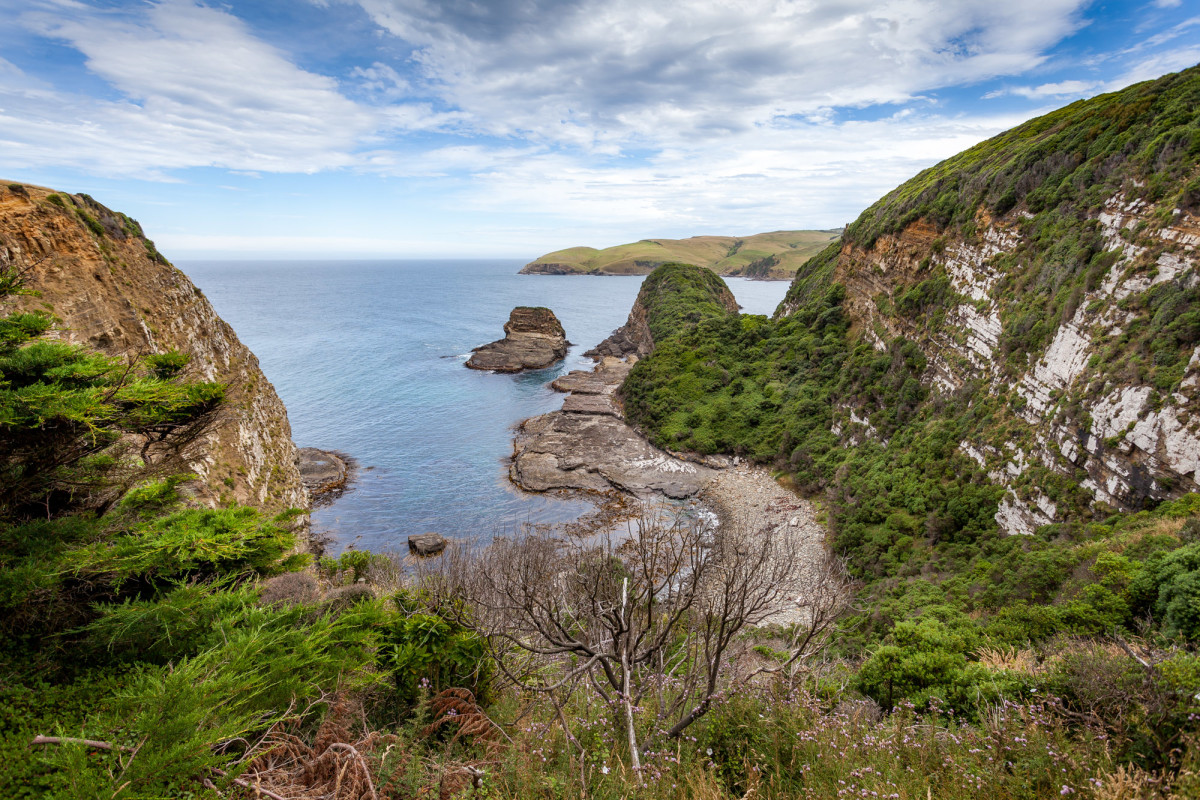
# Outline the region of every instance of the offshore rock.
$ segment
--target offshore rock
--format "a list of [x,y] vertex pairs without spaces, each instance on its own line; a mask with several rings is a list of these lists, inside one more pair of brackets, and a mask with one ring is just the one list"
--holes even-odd
[[506,373],[545,368],[565,357],[568,345],[562,325],[550,309],[541,307],[515,307],[511,313],[508,321],[504,326],[505,338],[474,349],[466,364],[468,368]]
[[422,534],[413,534],[408,537],[408,544],[410,552],[416,555],[424,557],[436,555],[444,550],[448,544],[448,540],[439,534],[430,532]]
[[302,481],[312,499],[312,505],[316,507],[328,504],[345,492],[353,478],[355,461],[345,454],[308,447],[299,449],[299,469]]

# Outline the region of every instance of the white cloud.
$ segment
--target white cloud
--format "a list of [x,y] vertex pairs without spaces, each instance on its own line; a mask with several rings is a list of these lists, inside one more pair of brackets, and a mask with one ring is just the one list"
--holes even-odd
[[94,9],[78,3],[51,0],[16,17],[20,24],[44,36],[64,41],[85,56],[87,69],[119,91],[118,100],[37,86],[28,77],[0,69],[0,126],[7,144],[6,164],[71,166],[97,173],[160,177],[174,169],[202,166],[268,171],[309,172],[353,164],[352,153],[360,139],[376,132],[389,119],[342,96],[334,79],[300,69],[281,52],[254,37],[242,22],[227,12],[180,0],[167,0],[145,6],[133,15]]
[[360,79],[361,86],[365,91],[379,99],[386,100],[392,100],[403,99],[411,87],[408,82],[393,67],[380,62],[375,62],[369,67],[355,67],[351,73],[352,77]]
[[1193,45],[1148,57],[1128,67],[1121,76],[1109,82],[1108,90],[1115,90],[1131,84],[1156,78],[1165,74],[1183,70],[1200,63],[1200,46]]
[[485,4],[468,0],[356,0],[382,28],[419,49],[416,56],[430,85],[469,116],[480,130],[499,135],[525,135],[586,148],[728,135],[784,116],[818,114],[829,108],[907,102],[923,91],[1027,71],[1042,62],[1046,49],[1079,27],[1083,0],[1014,0],[1004,3],[974,0],[894,0],[882,3],[866,0],[797,3],[784,0],[690,0],[650,6],[639,0],[497,0]]
[[[664,151],[645,164],[629,164],[618,158],[606,163],[561,153],[526,154],[518,158],[500,158],[477,172],[475,181],[456,200],[463,211],[498,212],[514,207],[551,222],[544,237],[554,236],[552,220],[590,219],[626,233],[634,226],[645,231],[742,232],[801,227],[830,227],[851,221],[861,209],[926,166],[1023,121],[1023,115],[966,120],[929,115],[840,124],[798,124],[793,127],[744,132],[725,140]],[[600,247],[617,241],[587,242]]]
[[1028,86],[1007,88],[989,92],[984,95],[984,99],[991,99],[1008,95],[1015,95],[1037,100],[1049,98],[1076,97],[1087,97],[1100,91],[1105,84],[1097,81],[1066,80],[1060,82],[1043,84],[1032,87]]

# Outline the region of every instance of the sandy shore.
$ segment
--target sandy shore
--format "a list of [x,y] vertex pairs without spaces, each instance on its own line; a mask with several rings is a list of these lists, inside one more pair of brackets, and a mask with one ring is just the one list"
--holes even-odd
[[[568,532],[584,536],[611,529],[637,516],[642,504],[657,496],[677,499],[693,498],[716,515],[721,529],[742,537],[765,533],[786,537],[797,549],[794,598],[804,596],[805,586],[813,584],[812,566],[822,562],[825,534],[811,503],[779,485],[767,470],[725,457],[692,459],[657,449],[626,421],[616,393],[637,358],[605,357],[591,371],[574,371],[553,381],[552,388],[567,394],[562,410],[526,420],[518,425],[509,479],[525,491],[560,491],[581,493],[597,502],[597,510],[568,527]],[[803,621],[804,615],[797,603],[788,601],[766,622],[784,624]]]

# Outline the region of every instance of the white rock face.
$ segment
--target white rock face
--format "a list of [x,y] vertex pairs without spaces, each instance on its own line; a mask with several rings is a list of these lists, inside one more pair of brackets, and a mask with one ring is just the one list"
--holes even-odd
[[[998,448],[985,441],[962,441],[959,449],[1007,490],[996,517],[1003,531],[1025,534],[1060,518],[1061,505],[1023,479],[1034,464],[1077,479],[1096,501],[1124,509],[1200,488],[1200,346],[1193,351],[1178,391],[1168,398],[1157,397],[1153,387],[1138,383],[1133,365],[1115,378],[1130,385],[1091,385],[1097,366],[1093,359],[1139,320],[1136,295],[1168,282],[1189,290],[1200,282],[1197,248],[1200,244],[1200,220],[1179,211],[1170,226],[1159,229],[1145,201],[1111,197],[1098,217],[1104,249],[1120,256],[1095,287],[1081,296],[1070,318],[1057,326],[1043,352],[1032,356],[1024,373],[1014,383],[999,363],[1005,298],[998,295],[997,255],[1013,252],[1023,244],[1018,224],[980,220],[974,243],[952,241],[931,260],[945,270],[959,299],[947,312],[944,325],[932,332],[906,329],[869,304],[870,324],[865,326],[873,344],[882,350],[887,344],[873,333],[876,328],[919,341],[930,364],[925,379],[935,391],[955,392],[974,381],[981,393],[999,397],[1015,389],[1022,402],[1012,407],[1032,435]],[[914,275],[918,251],[931,234],[919,230],[906,252],[903,242],[892,241],[878,254],[880,275],[867,276],[857,290],[873,298],[903,265],[901,255],[911,258],[908,275]],[[1149,266],[1144,236],[1156,233],[1164,248]],[[865,429],[847,425],[835,431],[854,441]],[[1142,245],[1128,241],[1140,224]],[[862,425],[866,420],[852,413],[842,418]],[[1063,414],[1067,399],[1075,401],[1069,416]]]

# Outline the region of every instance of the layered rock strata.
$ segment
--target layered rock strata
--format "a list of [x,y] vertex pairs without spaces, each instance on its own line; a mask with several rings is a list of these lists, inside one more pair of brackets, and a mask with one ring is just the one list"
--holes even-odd
[[562,325],[550,309],[538,307],[515,307],[511,313],[508,321],[504,326],[505,338],[476,348],[466,363],[468,368],[505,373],[520,372],[526,370],[546,368],[565,357],[569,345]]
[[[1096,503],[1115,509],[1132,509],[1200,489],[1200,346],[1193,353],[1177,391],[1164,393],[1140,381],[1132,366],[1121,375],[1106,373],[1102,361],[1106,346],[1146,321],[1128,310],[1128,302],[1157,287],[1188,291],[1200,283],[1200,218],[1179,209],[1164,226],[1144,201],[1111,196],[1096,216],[1104,248],[1116,258],[1095,286],[1081,293],[1072,312],[1058,321],[1046,347],[1030,358],[1026,369],[1015,377],[1006,370],[999,346],[1006,298],[999,288],[1004,276],[996,267],[1000,256],[1018,251],[1024,241],[1019,211],[998,220],[980,210],[973,239],[940,233],[922,219],[864,249],[847,242],[838,257],[834,278],[847,287],[846,306],[856,323],[880,350],[899,336],[919,343],[928,360],[927,381],[944,396],[969,391],[976,395],[1008,396],[1012,421],[1004,438],[986,435],[961,441],[960,450],[988,471],[990,479],[1006,489],[995,519],[1006,533],[1032,533],[1038,526],[1063,520],[1058,505],[1031,476],[1044,467],[1079,484]],[[954,298],[942,324],[936,327],[892,313],[896,297],[937,270],[946,274]],[[872,410],[846,407],[836,428],[872,438],[862,423]]]
[[256,358],[186,276],[168,262],[145,237],[137,222],[99,204],[86,195],[67,195],[36,186],[0,183],[0,268],[13,267],[23,272],[27,287],[37,294],[16,299],[17,309],[52,313],[59,321],[48,335],[112,355],[133,359],[174,349],[191,357],[184,376],[227,384],[227,400],[220,422],[188,457],[189,468],[198,476],[193,492],[200,502],[212,505],[232,500],[271,510],[308,506],[309,498],[302,482],[285,407],[260,369]]
[[677,500],[696,495],[714,475],[712,468],[680,459],[654,447],[625,422],[615,393],[637,359],[605,357],[592,372],[573,372],[553,382],[554,389],[570,392],[561,410],[526,420],[518,427],[510,473],[513,483],[528,491],[568,490],[598,492],[617,490],[643,498],[658,493]]

